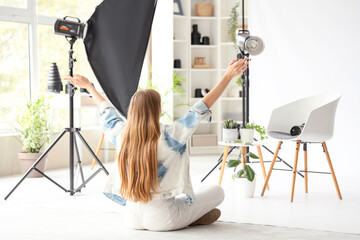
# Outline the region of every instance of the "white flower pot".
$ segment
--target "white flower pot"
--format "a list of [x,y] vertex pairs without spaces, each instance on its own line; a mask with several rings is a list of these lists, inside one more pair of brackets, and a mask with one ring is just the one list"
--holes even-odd
[[239,198],[253,198],[255,190],[256,184],[256,178],[251,182],[245,178],[235,178],[237,192],[236,190],[236,196]]
[[237,140],[238,138],[238,130],[236,129],[227,129],[223,128],[223,142],[233,142]]
[[254,135],[254,129],[248,129],[242,128],[241,130],[240,128],[240,133],[242,142],[243,144],[248,143],[253,143]]

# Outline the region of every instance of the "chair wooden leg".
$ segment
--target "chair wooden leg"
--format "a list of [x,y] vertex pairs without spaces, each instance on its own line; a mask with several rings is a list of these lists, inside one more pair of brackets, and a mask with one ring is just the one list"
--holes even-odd
[[229,146],[225,146],[224,152],[223,154],[223,158],[221,166],[221,170],[219,179],[218,184],[221,185],[222,180],[225,167],[227,156],[228,156]]
[[296,140],[296,144],[295,159],[293,169],[293,179],[292,183],[291,198],[290,202],[293,202],[294,191],[296,178],[297,170],[298,155],[299,151],[300,144],[300,140],[298,140],[297,142]]
[[[258,156],[259,154],[260,164],[261,166],[264,179],[265,181],[266,177],[266,172],[265,168],[262,154],[261,150],[261,146],[257,146]],[[269,185],[267,185],[267,190],[269,190]]]
[[307,143],[305,143],[303,144],[304,158],[304,166],[305,174],[304,172],[305,188],[305,193],[308,193],[308,179],[307,164]]
[[279,140],[278,145],[274,154],[274,156],[268,173],[266,176],[265,182],[262,190],[261,196],[263,196],[265,191],[268,184],[269,179],[271,175],[272,170],[277,158],[279,152],[280,146],[281,148],[282,141],[280,141]]
[[324,142],[322,143],[323,147],[323,148],[325,152],[329,166],[332,176],[336,189],[339,199],[342,200],[342,198],[339,187],[337,181],[334,171],[331,161],[327,148],[326,143]]
[[242,167],[243,169],[246,163],[246,147],[241,147],[241,153],[242,151],[241,159]]
[[[99,140],[98,144],[95,154],[98,158],[99,153],[104,137],[104,133],[103,132]],[[96,163],[96,161],[97,160],[93,159],[91,167],[91,169],[92,171]]]

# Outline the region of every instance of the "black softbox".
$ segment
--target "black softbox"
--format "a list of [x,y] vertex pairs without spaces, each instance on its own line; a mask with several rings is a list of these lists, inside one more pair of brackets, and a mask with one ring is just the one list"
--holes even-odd
[[96,77],[108,98],[112,103],[122,114],[126,116],[128,106],[132,96],[136,91],[138,86],[139,80],[149,38],[157,0],[104,0],[97,8],[87,23],[88,27],[87,33],[84,42],[89,62]]

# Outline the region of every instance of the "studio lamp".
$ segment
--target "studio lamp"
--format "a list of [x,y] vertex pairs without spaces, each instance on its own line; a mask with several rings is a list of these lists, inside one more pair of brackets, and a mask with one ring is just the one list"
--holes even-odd
[[258,55],[262,53],[264,49],[264,44],[261,38],[256,36],[251,36],[249,31],[247,30],[240,29],[236,29],[235,35],[236,37],[236,43],[240,50],[243,56],[247,53],[254,56]]
[[60,93],[62,90],[63,92],[63,87],[59,72],[58,67],[56,63],[52,63],[50,67],[49,73],[48,80],[47,88],[49,92]]

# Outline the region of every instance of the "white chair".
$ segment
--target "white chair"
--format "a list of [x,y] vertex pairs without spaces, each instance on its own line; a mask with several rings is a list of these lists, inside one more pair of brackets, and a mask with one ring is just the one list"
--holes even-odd
[[[321,143],[327,159],[339,199],[342,199],[338,184],[335,175],[326,144],[325,142],[333,136],[336,109],[341,96],[340,94],[325,94],[323,95],[318,95],[305,98],[295,101],[275,109],[273,111],[271,115],[267,131],[269,136],[279,140],[275,154],[265,181],[261,196],[263,196],[276,160],[282,142],[289,140],[296,141],[295,159],[293,169],[293,178],[291,194],[291,203],[293,199],[295,183],[297,171],[298,156],[300,144],[303,144],[304,156],[304,172],[305,186],[305,192],[308,193],[308,182],[307,173],[312,171],[307,171],[307,143]],[[297,126],[305,124],[300,135],[294,136],[290,135],[290,130],[293,126]]]

